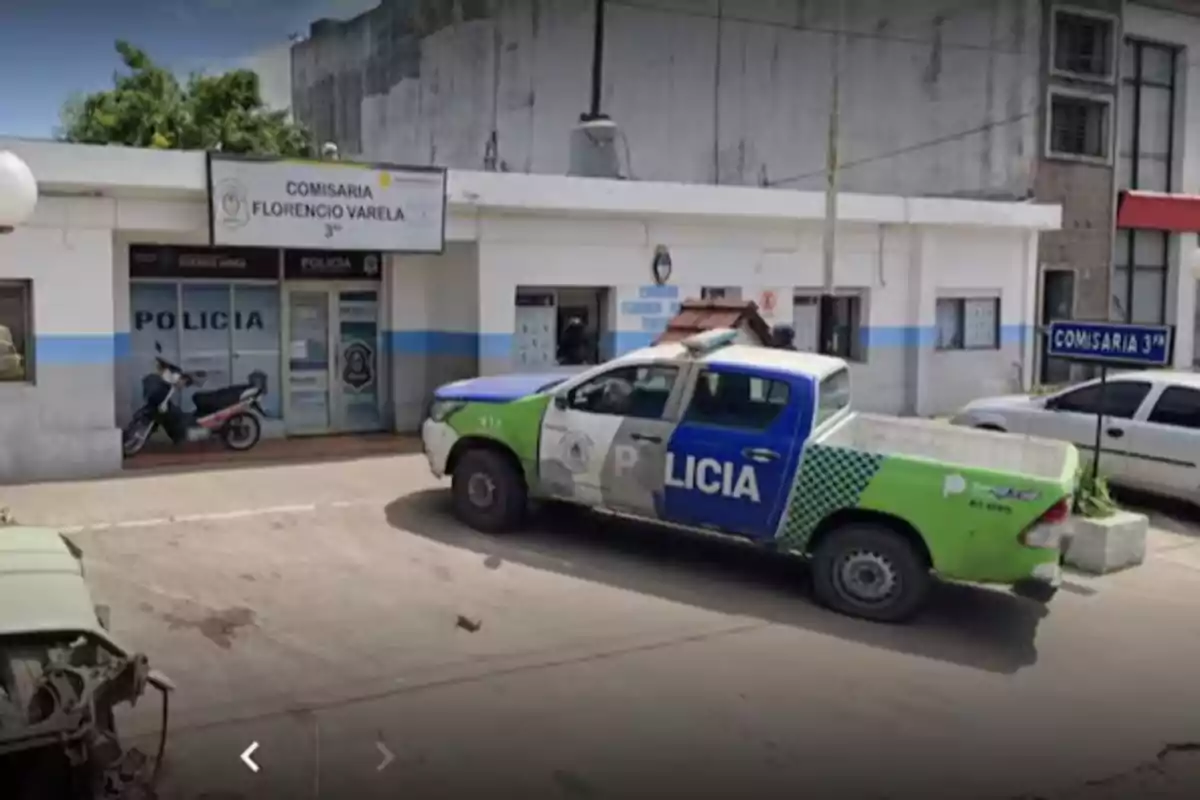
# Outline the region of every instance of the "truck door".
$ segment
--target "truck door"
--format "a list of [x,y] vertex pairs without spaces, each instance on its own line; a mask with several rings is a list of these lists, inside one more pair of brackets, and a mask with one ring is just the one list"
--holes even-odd
[[795,472],[801,448],[812,423],[814,389],[810,380],[804,377],[730,365],[712,365],[699,369],[692,392],[667,448],[664,481],[664,516],[672,523],[713,529],[757,539],[773,536]]
[[664,454],[673,426],[672,409],[677,407],[683,381],[678,380],[681,369],[671,363],[621,364],[558,391],[543,417],[539,446],[539,490],[548,497],[650,518],[658,517],[656,500],[661,490]]

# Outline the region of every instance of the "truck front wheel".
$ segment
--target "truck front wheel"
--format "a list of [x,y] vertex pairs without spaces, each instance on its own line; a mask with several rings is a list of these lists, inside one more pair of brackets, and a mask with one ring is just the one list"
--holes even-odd
[[852,523],[831,531],[818,543],[812,558],[813,593],[822,605],[845,614],[879,622],[896,623],[906,621],[917,613],[925,603],[932,581],[929,565],[903,535],[881,525]]
[[455,466],[452,477],[452,494],[455,513],[464,523],[477,530],[487,533],[501,533],[514,527],[524,515],[527,505],[527,492],[522,476],[511,460],[498,452],[486,449],[472,449],[462,455]]

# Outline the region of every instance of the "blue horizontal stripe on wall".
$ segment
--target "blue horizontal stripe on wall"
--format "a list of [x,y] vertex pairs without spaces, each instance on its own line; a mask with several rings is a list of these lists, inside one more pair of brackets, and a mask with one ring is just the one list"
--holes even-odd
[[616,356],[641,348],[651,346],[661,331],[654,332],[638,331],[620,331],[606,335],[606,352]]
[[34,352],[35,366],[112,364],[116,351],[116,340],[112,334],[44,334],[35,336],[34,343]]
[[[937,326],[879,326],[863,329],[859,345],[869,348],[935,347],[937,340]],[[1000,328],[1000,344],[1003,346],[1019,344],[1034,333],[1034,326],[1006,325]]]
[[[511,358],[514,338],[511,334],[425,330],[384,332],[385,350],[397,354],[492,358]],[[45,334],[35,337],[35,364],[101,364],[131,357],[130,335],[127,331],[113,334],[71,335]],[[937,336],[934,326],[881,326],[863,329],[861,344],[867,348],[934,347]],[[603,353],[618,355],[650,345],[661,331],[651,330],[611,332],[605,335]],[[1003,346],[1019,344],[1034,335],[1034,326],[1006,325],[1000,329],[1000,342]]]
[[390,331],[385,335],[388,350],[394,354],[494,358],[508,358],[512,355],[513,339],[512,334],[504,334],[427,330],[423,331]]

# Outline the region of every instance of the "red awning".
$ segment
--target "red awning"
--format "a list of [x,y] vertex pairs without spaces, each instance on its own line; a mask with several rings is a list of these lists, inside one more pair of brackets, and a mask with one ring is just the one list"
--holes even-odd
[[1189,195],[1129,190],[1125,190],[1118,193],[1116,227],[1123,229],[1144,229],[1174,232],[1200,232],[1200,195]]

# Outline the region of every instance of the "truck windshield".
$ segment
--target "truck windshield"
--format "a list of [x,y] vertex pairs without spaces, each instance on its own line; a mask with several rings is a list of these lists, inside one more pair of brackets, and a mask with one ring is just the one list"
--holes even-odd
[[847,369],[840,369],[823,379],[820,384],[818,392],[817,411],[814,427],[820,426],[828,419],[849,405],[850,401],[850,376]]

